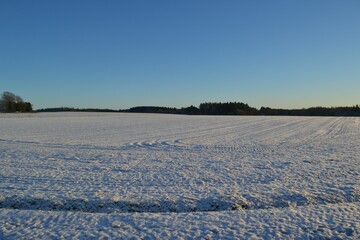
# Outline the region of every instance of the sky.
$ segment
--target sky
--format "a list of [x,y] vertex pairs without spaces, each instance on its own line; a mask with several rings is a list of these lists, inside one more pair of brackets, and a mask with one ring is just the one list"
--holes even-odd
[[136,106],[161,106],[176,107],[197,106],[203,102],[244,102],[254,107],[291,108],[301,108],[315,106],[352,106],[360,102],[360,0],[304,0],[300,1],[280,0],[125,0],[105,0],[101,1],[85,0],[63,0],[59,1],[39,0],[0,0],[0,92],[9,91],[32,103],[35,109],[54,107],[102,108],[123,109]]

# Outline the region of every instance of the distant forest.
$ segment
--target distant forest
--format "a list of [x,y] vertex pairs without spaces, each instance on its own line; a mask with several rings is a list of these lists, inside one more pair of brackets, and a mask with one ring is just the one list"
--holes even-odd
[[332,107],[328,108],[324,107],[316,107],[300,109],[274,109],[267,107],[261,107],[259,110],[245,103],[237,102],[220,103],[216,102],[208,102],[199,104],[199,107],[191,106],[184,108],[156,107],[158,106],[140,106],[122,110],[100,109],[96,109],[92,108],[84,109],[64,107],[39,109],[37,112],[61,112],[65,111],[80,112],[119,112],[142,113],[151,113],[174,114],[197,115],[261,115],[276,116],[280,115],[287,116],[360,116],[360,109],[359,105],[351,107]]
[[199,107],[191,106],[183,108],[176,108],[152,106],[139,106],[128,109],[120,110],[89,108],[83,109],[68,107],[61,107],[40,109],[36,111],[33,111],[32,104],[29,102],[25,102],[21,97],[9,92],[3,92],[0,99],[0,112],[5,112],[9,113],[16,112],[118,112],[141,113],[151,113],[174,114],[197,115],[261,115],[276,116],[280,115],[287,116],[360,116],[360,107],[357,105],[350,107],[317,107],[298,109],[274,109],[267,107],[262,107],[259,109],[252,107],[245,103],[239,102],[228,102],[224,103],[218,102],[209,102],[201,103]]

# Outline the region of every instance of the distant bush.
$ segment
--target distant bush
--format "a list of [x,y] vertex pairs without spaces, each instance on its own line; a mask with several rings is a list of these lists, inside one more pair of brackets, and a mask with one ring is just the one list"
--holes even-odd
[[18,96],[10,92],[3,92],[3,93],[0,100],[0,112],[9,112],[7,113],[16,112],[31,112],[33,111],[32,106],[32,104],[28,102],[24,102],[21,97]]

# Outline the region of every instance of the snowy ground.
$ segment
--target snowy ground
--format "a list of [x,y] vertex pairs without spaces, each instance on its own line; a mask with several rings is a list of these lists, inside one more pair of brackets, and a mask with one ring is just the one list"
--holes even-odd
[[360,118],[306,117],[228,117],[109,113],[39,113],[35,114],[1,114],[0,120],[0,239],[46,239],[71,238],[75,239],[122,238],[185,238],[212,239],[225,238],[338,239],[360,239]]

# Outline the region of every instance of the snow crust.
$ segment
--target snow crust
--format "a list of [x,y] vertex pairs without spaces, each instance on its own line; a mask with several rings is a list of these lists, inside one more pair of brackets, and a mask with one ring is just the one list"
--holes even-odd
[[0,239],[99,238],[214,238],[242,238],[321,239],[328,238],[359,239],[360,159],[360,118],[333,117],[196,116],[114,113],[40,113],[36,114],[0,114]]

